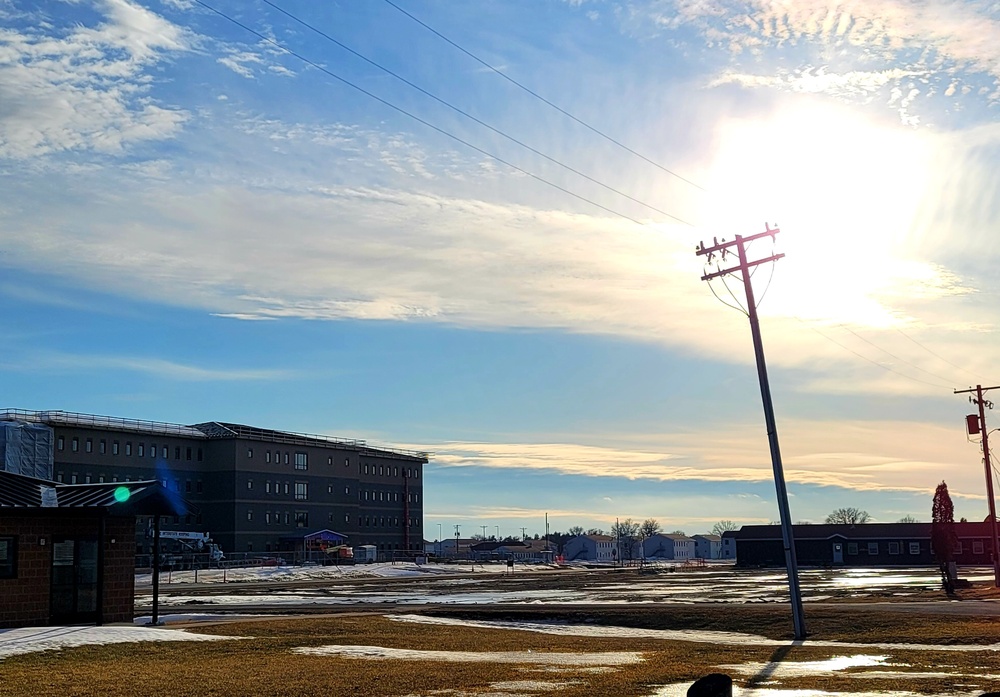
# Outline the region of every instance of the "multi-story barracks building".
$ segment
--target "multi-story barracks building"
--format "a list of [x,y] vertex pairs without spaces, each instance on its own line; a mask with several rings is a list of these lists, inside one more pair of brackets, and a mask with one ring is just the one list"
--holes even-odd
[[[369,446],[365,441],[263,429],[231,423],[209,422],[190,426],[58,411],[33,411],[0,409],[0,469],[67,484],[156,480],[185,499],[197,513],[162,520],[163,529],[184,532],[207,532],[225,553],[265,553],[296,549],[295,542],[316,531],[331,530],[346,536],[350,546],[375,545],[382,557],[421,550],[423,538],[423,466],[428,460],[427,453]],[[153,540],[137,533],[137,554],[149,553]],[[149,525],[141,518],[138,526]]]

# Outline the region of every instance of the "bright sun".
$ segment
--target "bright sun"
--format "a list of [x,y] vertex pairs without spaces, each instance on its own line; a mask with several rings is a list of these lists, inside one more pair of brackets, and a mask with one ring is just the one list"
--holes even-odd
[[[846,110],[815,103],[782,111],[769,120],[738,120],[722,125],[709,182],[713,203],[707,214],[711,229],[730,240],[734,234],[749,235],[763,230],[765,221],[781,228],[776,250],[787,253],[768,293],[766,311],[824,321],[887,327],[897,319],[880,299],[898,292],[908,284],[925,282],[933,269],[907,259],[907,248],[930,177],[931,146],[917,130],[876,124]],[[763,240],[754,255],[764,255],[771,243]]]

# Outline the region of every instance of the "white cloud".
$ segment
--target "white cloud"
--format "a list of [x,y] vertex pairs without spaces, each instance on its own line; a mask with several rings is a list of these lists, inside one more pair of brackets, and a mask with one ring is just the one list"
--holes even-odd
[[[779,423],[785,478],[788,483],[838,487],[860,491],[900,491],[931,495],[939,480],[947,478],[952,495],[976,500],[984,498],[976,444],[967,442],[960,419],[954,425],[885,421],[809,421],[784,417]],[[618,436],[613,442],[586,444],[570,442],[442,442],[405,446],[432,452],[432,463],[447,467],[478,467],[534,470],[579,476],[672,481],[692,481],[726,483],[774,481],[766,437],[760,427],[737,423],[723,431]]]
[[112,370],[142,373],[164,379],[191,382],[267,381],[288,379],[297,376],[296,371],[277,369],[212,368],[182,363],[153,357],[114,355],[72,354],[49,352],[36,353],[20,363],[12,360],[9,352],[5,365],[9,368],[15,368],[20,371],[43,371],[47,372],[70,371],[77,373],[90,370]]
[[104,1],[105,21],[95,27],[77,26],[60,38],[38,32],[22,33],[8,28],[0,32],[0,157],[20,159],[67,150],[92,150],[104,153],[119,153],[131,143],[167,138],[175,134],[188,117],[186,110],[162,108],[148,99],[149,81],[146,69],[167,54],[190,49],[190,36],[181,28],[146,9],[123,0]]

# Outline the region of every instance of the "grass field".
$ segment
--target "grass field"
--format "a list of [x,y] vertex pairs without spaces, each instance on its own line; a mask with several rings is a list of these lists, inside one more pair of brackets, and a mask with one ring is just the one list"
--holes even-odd
[[[736,645],[642,637],[608,637],[557,635],[509,629],[400,622],[378,613],[348,612],[334,616],[262,619],[197,626],[196,632],[239,637],[231,641],[144,643],[91,646],[11,657],[0,663],[0,695],[105,695],[109,697],[149,695],[532,695],[536,694],[642,696],[655,694],[660,686],[687,683],[722,667],[742,687],[766,684],[769,689],[812,688],[831,692],[945,695],[971,695],[1000,687],[1000,619],[882,610],[873,605],[869,610],[846,607],[806,608],[810,637],[803,645],[792,641],[787,606],[722,605],[657,605],[555,610],[536,606],[438,609],[433,614],[461,620],[558,621],[592,627],[609,626],[723,631],[753,634],[774,641]],[[308,655],[299,651],[334,645],[439,652],[400,658],[357,658],[334,655]],[[821,663],[833,657],[853,657],[854,667],[835,669]],[[886,648],[882,643],[936,645],[931,649],[902,646]],[[828,641],[849,642],[851,646],[813,645]],[[467,652],[490,652],[492,656],[470,656]],[[638,662],[627,662],[632,652],[640,654]]]

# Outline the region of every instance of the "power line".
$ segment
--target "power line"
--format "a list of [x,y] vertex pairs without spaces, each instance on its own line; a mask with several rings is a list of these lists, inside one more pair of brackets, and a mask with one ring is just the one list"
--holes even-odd
[[201,0],[193,0],[199,5],[218,15],[285,53],[292,56],[344,84],[390,108],[455,141],[510,168],[562,192],[611,214],[642,226],[641,221],[576,193],[512,163],[463,139],[380,97],[296,52],[248,26]]
[[838,341],[818,329],[810,323],[798,316],[793,316],[800,322],[817,333],[824,338],[859,358],[880,368],[915,382],[940,388],[948,389],[948,387],[939,384],[926,381],[898,371],[891,367],[869,358]]
[[946,377],[937,374],[927,370],[905,359],[899,357],[887,350],[870,341],[845,325],[841,324],[839,326],[864,342],[885,353],[891,357],[916,369],[928,375],[942,380],[949,381]]
[[708,190],[640,153],[560,107],[479,57],[402,8],[390,0],[385,0],[385,2],[455,48],[524,91],[587,129],[644,161],[680,180],[702,191]]
[[550,156],[500,129],[495,127],[425,89],[374,60],[367,57],[311,24],[275,4],[270,0],[261,0],[267,5],[358,58],[375,67],[446,107],[554,164],[610,191],[660,214],[692,227],[692,224],[668,212],[634,197]]
[[896,331],[909,340],[932,355],[941,360],[949,365],[962,371],[973,377],[978,379],[978,376],[974,373],[963,367],[950,362],[949,360],[938,354],[897,327]]

